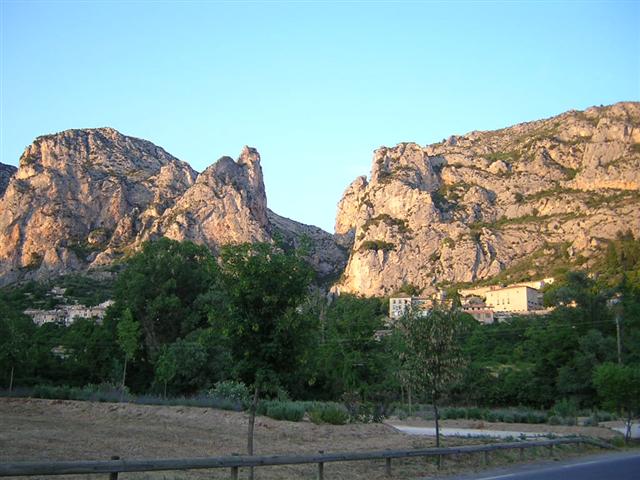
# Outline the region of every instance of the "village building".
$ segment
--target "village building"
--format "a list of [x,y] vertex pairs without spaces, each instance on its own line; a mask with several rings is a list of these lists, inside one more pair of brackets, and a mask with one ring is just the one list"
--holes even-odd
[[96,319],[99,323],[104,318],[107,308],[114,303],[111,299],[96,306],[90,307],[76,304],[68,305],[63,305],[51,310],[26,309],[23,313],[31,317],[35,324],[40,326],[46,323],[57,323],[61,325],[68,326],[72,324],[75,320],[80,318],[85,319]]
[[495,311],[504,312],[526,312],[543,309],[542,294],[539,290],[526,285],[514,285],[498,289],[487,291],[485,295],[486,304]]
[[485,324],[489,324],[494,322],[494,311],[479,297],[473,296],[464,300],[462,304],[462,311],[470,315],[479,322]]
[[435,304],[445,304],[450,305],[450,301],[447,301],[445,291],[439,290],[429,298],[423,297],[405,296],[391,297],[389,301],[389,318],[392,320],[396,320],[400,318],[408,312],[422,312],[423,315],[433,308]]
[[389,301],[389,318],[392,320],[396,320],[402,317],[406,313],[414,311],[428,311],[433,305],[433,300],[428,298],[424,298],[408,296],[403,296],[401,297],[392,297]]

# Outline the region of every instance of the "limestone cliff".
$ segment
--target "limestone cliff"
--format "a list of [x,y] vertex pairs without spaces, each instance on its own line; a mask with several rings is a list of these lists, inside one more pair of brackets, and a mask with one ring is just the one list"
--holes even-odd
[[640,233],[640,104],[628,102],[606,107],[594,107],[582,112],[572,111],[549,119],[526,123],[496,131],[473,132],[424,147],[410,143],[375,151],[370,181],[360,176],[348,187],[338,206],[335,235],[352,248],[348,265],[336,289],[370,295],[390,294],[406,283],[428,291],[436,285],[451,282],[469,282],[492,277],[507,269],[530,262],[529,269],[524,274],[536,275],[559,254],[578,265],[586,262],[598,252],[603,239],[615,236],[618,231],[632,230],[636,235]]
[[39,278],[82,268],[97,261],[119,255],[136,242],[141,231],[151,226],[162,213],[195,181],[196,171],[150,142],[125,136],[110,128],[101,129],[71,130],[38,138],[25,151],[21,157],[18,171],[11,180],[0,202],[0,283],[8,283],[20,278]]
[[0,163],[0,197],[2,197],[8,185],[10,180],[17,171],[16,167]]
[[236,163],[231,157],[223,157],[199,175],[194,185],[190,188],[177,200],[173,206],[165,211],[150,233],[159,234],[178,240],[188,239],[215,248],[222,244],[245,242],[269,241],[266,199],[259,154],[256,150],[245,147]]
[[148,141],[125,136],[110,128],[72,130],[37,138],[21,157],[19,170],[11,179],[0,201],[0,285],[27,278],[41,278],[106,265],[136,250],[143,241],[163,236],[205,244],[214,250],[226,243],[272,241],[275,232],[292,244],[299,244],[303,237],[310,238],[309,260],[323,278],[337,277],[346,263],[347,253],[338,247],[330,234],[278,216],[268,211],[259,153],[254,149],[245,147],[237,161],[225,156],[198,175],[191,167]]

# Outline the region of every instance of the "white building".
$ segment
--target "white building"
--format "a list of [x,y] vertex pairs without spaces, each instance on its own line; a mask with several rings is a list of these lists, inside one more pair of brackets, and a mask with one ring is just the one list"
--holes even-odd
[[417,311],[428,311],[433,305],[433,299],[406,296],[401,297],[392,297],[389,301],[389,318],[392,320],[396,320],[402,317],[406,312]]
[[26,309],[23,313],[29,316],[33,319],[34,323],[40,326],[46,323],[58,323],[67,326],[71,324],[78,318],[88,319],[95,318],[100,323],[105,316],[107,308],[114,303],[111,299],[96,306],[90,307],[76,304],[70,305],[62,305],[55,309],[51,310],[46,310]]
[[540,291],[529,286],[523,285],[514,285],[506,287],[485,292],[486,304],[496,312],[527,312],[535,310],[540,310],[543,308],[542,295]]

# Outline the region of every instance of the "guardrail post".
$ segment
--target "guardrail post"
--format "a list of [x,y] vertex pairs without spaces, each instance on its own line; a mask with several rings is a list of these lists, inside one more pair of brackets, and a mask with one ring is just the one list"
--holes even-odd
[[486,450],[484,452],[484,464],[487,465],[489,464],[489,460],[490,460],[489,456],[489,452],[490,451]]
[[522,446],[519,450],[520,458],[520,459],[522,462],[525,458],[525,450]]
[[552,444],[550,445],[549,446],[549,456],[552,457],[553,457],[554,453],[554,448],[553,450],[554,445]]
[[[319,480],[323,480],[324,478],[324,462],[318,462],[318,466],[317,479]],[[322,450],[319,451],[320,454],[324,454],[324,451]]]
[[[118,480],[118,472],[113,472],[109,474],[109,480]],[[119,460],[120,458],[119,456],[115,455],[113,456],[111,456],[111,460]]]
[[391,467],[391,457],[387,457],[385,460],[385,473],[387,477],[391,477],[392,476]]
[[[230,472],[231,478],[233,480],[238,480],[239,474],[239,468],[236,466],[234,466],[230,468]],[[232,453],[232,456],[237,456],[240,454],[236,453]]]

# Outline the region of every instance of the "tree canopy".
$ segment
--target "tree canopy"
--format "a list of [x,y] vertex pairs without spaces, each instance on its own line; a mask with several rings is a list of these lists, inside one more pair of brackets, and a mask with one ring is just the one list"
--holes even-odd
[[207,323],[206,309],[199,298],[213,288],[217,280],[217,267],[215,259],[207,248],[187,241],[179,242],[164,238],[152,242],[146,242],[139,253],[131,257],[126,268],[118,278],[115,290],[117,308],[122,311],[128,309],[136,320],[140,323],[144,341],[150,355],[155,357],[162,345],[171,343],[199,327],[205,327]]

